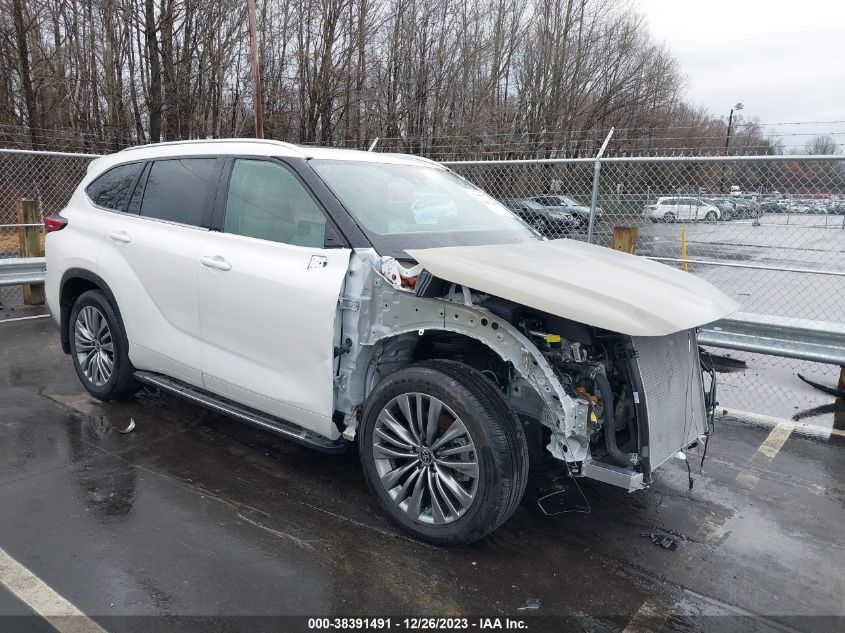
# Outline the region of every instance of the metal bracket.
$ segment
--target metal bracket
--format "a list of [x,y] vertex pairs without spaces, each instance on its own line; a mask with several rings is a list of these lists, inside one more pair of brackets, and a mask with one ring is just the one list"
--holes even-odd
[[341,297],[338,299],[337,310],[346,310],[355,311],[359,310],[360,306],[360,302],[354,299],[346,297]]

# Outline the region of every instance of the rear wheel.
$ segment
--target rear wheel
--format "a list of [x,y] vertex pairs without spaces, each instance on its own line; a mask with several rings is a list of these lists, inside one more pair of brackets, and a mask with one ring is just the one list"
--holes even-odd
[[385,378],[374,390],[367,401],[359,434],[359,451],[367,483],[385,510],[403,529],[424,540],[443,545],[469,543],[482,538],[503,523],[515,510],[525,491],[528,463],[527,445],[522,427],[515,413],[496,386],[480,373],[469,367],[452,361],[428,361],[401,370]]
[[128,343],[122,322],[106,296],[100,290],[90,290],[79,296],[73,306],[68,323],[71,355],[74,367],[83,386],[94,396],[101,399],[116,399],[133,394],[139,387],[133,376],[133,369],[128,357]]
[[663,220],[668,223],[674,223],[676,219],[676,217],[674,213],[670,212],[666,212],[663,216]]
[[716,212],[711,210],[706,213],[705,217],[705,221],[710,222],[715,222],[717,218],[717,216]]

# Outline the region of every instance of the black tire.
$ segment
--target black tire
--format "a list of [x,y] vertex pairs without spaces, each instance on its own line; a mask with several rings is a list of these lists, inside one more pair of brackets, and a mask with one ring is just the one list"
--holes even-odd
[[[73,307],[67,324],[72,362],[79,378],[86,390],[98,399],[107,400],[121,399],[130,396],[139,390],[140,386],[133,376],[134,370],[128,356],[128,341],[122,321],[104,293],[98,290],[88,290],[78,297]],[[82,311],[89,306],[94,308],[104,319],[111,334],[112,354],[112,368],[108,378],[101,384],[97,384],[85,372],[80,354],[85,355],[79,348],[83,343],[78,342],[75,330]]]
[[[523,429],[515,412],[499,390],[489,379],[473,368],[453,361],[435,360],[416,364],[390,375],[379,383],[367,399],[358,436],[360,457],[366,481],[386,513],[402,528],[418,538],[439,545],[458,545],[477,541],[496,529],[512,515],[524,495],[528,474],[528,449]],[[463,514],[442,525],[436,525],[419,520],[401,508],[382,484],[374,455],[374,434],[377,420],[383,409],[396,397],[409,393],[419,393],[437,398],[456,414],[465,425],[475,447],[474,457],[478,465],[478,476],[473,500]],[[416,469],[425,472],[424,467]]]
[[717,217],[717,213],[713,211],[708,211],[705,216],[705,221],[710,222],[714,222],[718,219]]
[[674,223],[676,219],[675,214],[671,212],[666,212],[663,216],[663,220],[667,223]]

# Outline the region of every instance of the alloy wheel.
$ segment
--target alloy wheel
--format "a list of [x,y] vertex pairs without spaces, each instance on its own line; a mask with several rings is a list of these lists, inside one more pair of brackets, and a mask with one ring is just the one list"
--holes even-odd
[[471,434],[460,418],[444,402],[433,396],[421,393],[406,393],[393,398],[379,413],[373,432],[373,457],[380,483],[391,498],[403,511],[417,521],[437,525],[445,525],[463,516],[473,503],[478,488],[479,470],[477,453]]
[[79,311],[74,325],[75,351],[79,365],[87,379],[96,387],[105,385],[111,377],[114,366],[114,344],[111,331],[104,315],[95,306],[87,305]]

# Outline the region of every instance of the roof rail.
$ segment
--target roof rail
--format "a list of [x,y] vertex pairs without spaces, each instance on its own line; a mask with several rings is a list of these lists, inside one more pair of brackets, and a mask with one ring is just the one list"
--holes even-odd
[[410,159],[415,160],[419,162],[440,167],[444,166],[439,162],[429,158],[417,155],[401,153],[402,152],[384,152],[382,153],[389,156],[393,156],[400,157],[406,159]]
[[218,138],[214,139],[191,139],[152,143],[125,148],[119,151],[124,152],[148,148],[149,147],[159,147],[196,144],[205,143],[232,143],[236,142],[241,143],[248,143],[271,144],[281,146],[301,152],[302,148],[294,144],[270,139],[240,138]]

